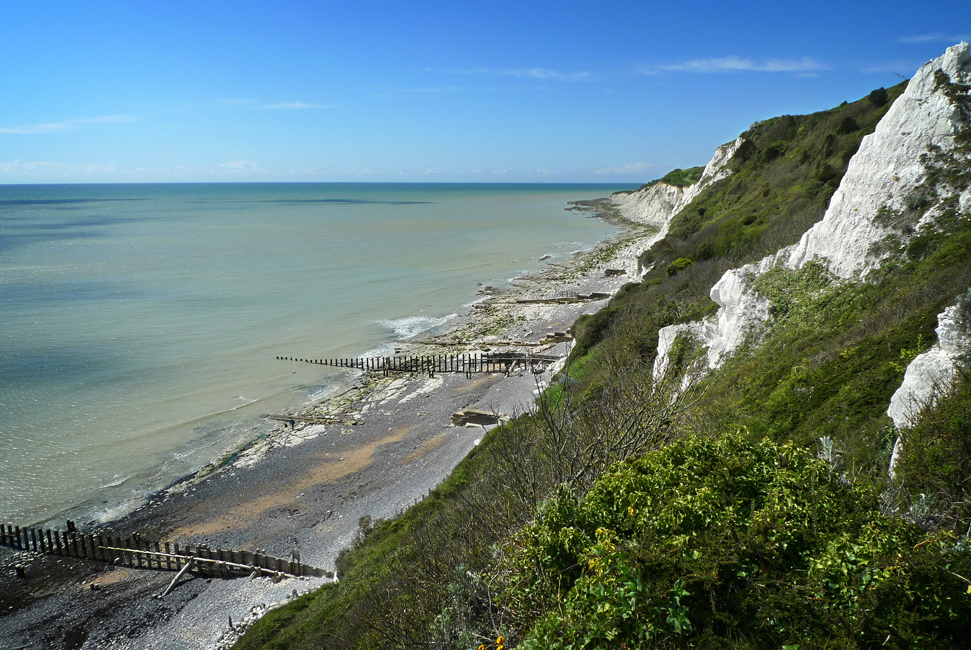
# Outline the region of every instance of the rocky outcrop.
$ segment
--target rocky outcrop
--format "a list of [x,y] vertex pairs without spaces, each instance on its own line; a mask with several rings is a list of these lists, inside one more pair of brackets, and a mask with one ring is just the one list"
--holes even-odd
[[[750,289],[752,280],[778,264],[795,269],[817,259],[839,278],[864,277],[880,261],[871,254],[872,246],[891,232],[876,217],[882,208],[903,209],[908,198],[926,178],[921,156],[932,144],[948,152],[953,146],[962,115],[938,86],[938,71],[943,71],[953,83],[971,83],[971,60],[968,43],[961,43],[921,68],[878,125],[874,133],[864,138],[859,150],[850,161],[847,171],[822,220],[805,233],[798,243],[760,261],[728,272],[711,288],[710,297],[720,306],[717,314],[706,322],[674,326],[661,331],[657,369],[665,368],[665,357],[672,341],[681,333],[691,333],[708,351],[709,368],[715,368],[739,346],[749,332],[761,326],[768,316],[767,301]],[[960,195],[960,206],[971,204],[966,191]]]
[[[967,326],[961,307],[962,300],[957,305],[950,307],[938,315],[937,342],[930,350],[915,357],[908,366],[902,383],[892,397],[888,413],[898,430],[906,429],[914,425],[925,408],[933,407],[937,398],[951,388],[965,364],[971,341],[968,336]],[[902,437],[897,436],[890,464],[890,473],[892,478],[897,460],[902,449]]]

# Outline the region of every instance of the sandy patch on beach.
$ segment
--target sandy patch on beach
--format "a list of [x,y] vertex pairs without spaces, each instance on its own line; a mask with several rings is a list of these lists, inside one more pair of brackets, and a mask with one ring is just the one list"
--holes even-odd
[[119,569],[114,569],[91,580],[91,583],[99,586],[105,586],[119,582],[127,578],[132,572],[132,570],[128,568],[117,568]]
[[413,429],[414,425],[393,429],[389,435],[345,452],[330,452],[314,456],[321,463],[298,480],[273,489],[270,493],[246,500],[228,513],[205,522],[181,527],[172,532],[170,542],[180,538],[208,535],[249,525],[270,509],[285,507],[301,507],[297,500],[309,489],[319,485],[336,483],[345,477],[363,469],[371,463],[375,451],[382,445],[399,441]]
[[488,375],[476,380],[469,384],[452,389],[455,396],[461,396],[472,393],[480,389],[489,387],[503,379],[503,375]]
[[426,454],[440,446],[446,441],[446,431],[421,443],[417,449],[407,456],[397,461],[397,464],[401,465],[408,464],[417,460]]

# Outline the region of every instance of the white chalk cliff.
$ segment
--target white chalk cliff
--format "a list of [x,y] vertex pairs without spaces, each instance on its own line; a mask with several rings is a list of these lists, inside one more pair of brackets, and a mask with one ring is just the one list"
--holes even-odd
[[[779,264],[795,269],[815,259],[826,265],[831,272],[843,279],[863,277],[881,261],[870,256],[871,246],[892,232],[874,220],[881,207],[903,209],[906,199],[926,178],[920,157],[932,144],[946,151],[952,149],[962,113],[937,87],[936,72],[941,69],[953,83],[971,83],[971,59],[967,42],[948,48],[943,56],[923,66],[877,126],[874,133],[864,138],[858,151],[849,162],[847,171],[822,220],[805,233],[799,242],[753,264],[729,271],[711,288],[710,297],[720,306],[717,315],[703,322],[678,325],[662,329],[655,372],[663,372],[669,348],[680,333],[690,334],[708,349],[708,367],[715,368],[742,343],[748,333],[762,324],[768,317],[768,301],[750,289],[753,279]],[[965,211],[971,204],[966,190],[960,194],[959,204]]]
[[[952,150],[963,115],[938,86],[937,71],[941,71],[955,84],[971,84],[971,58],[967,41],[948,49],[944,54],[921,68],[872,133],[863,139],[822,219],[803,235],[799,242],[754,264],[726,272],[709,293],[720,308],[715,316],[704,321],[667,327],[660,330],[655,378],[665,371],[669,350],[678,336],[685,333],[707,348],[708,368],[717,368],[750,334],[768,319],[768,301],[751,289],[753,279],[779,264],[795,270],[816,259],[841,279],[862,279],[882,261],[871,254],[872,246],[892,231],[874,219],[881,208],[904,210],[907,197],[926,180],[926,172],[920,157],[933,145],[946,152]],[[961,323],[956,306],[939,315],[938,342],[927,352],[919,355],[908,365],[902,385],[893,397],[888,413],[898,429],[912,426],[922,407],[933,403],[934,398],[954,380],[970,347],[965,323]],[[971,219],[971,188],[938,187],[939,199],[958,194],[958,209]],[[898,437],[890,472],[903,443]],[[932,207],[927,214],[932,217],[939,208]]]
[[628,220],[659,228],[660,232],[652,238],[649,244],[666,236],[671,219],[699,195],[701,191],[713,183],[727,177],[731,172],[725,166],[743,141],[740,137],[735,141],[718,147],[712,159],[706,166],[698,182],[686,187],[679,187],[659,182],[632,192],[618,192],[611,195],[611,201],[619,206],[622,215]]

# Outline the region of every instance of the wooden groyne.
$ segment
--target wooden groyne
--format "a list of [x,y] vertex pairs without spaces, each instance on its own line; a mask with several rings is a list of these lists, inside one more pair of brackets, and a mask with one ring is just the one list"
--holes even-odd
[[556,356],[509,352],[502,353],[486,353],[439,355],[342,358],[326,359],[297,358],[277,356],[277,360],[300,362],[335,367],[356,369],[368,372],[381,372],[386,375],[391,372],[423,373],[433,377],[435,373],[463,373],[470,376],[474,373],[510,373],[519,363],[531,369],[538,365],[545,365],[560,359]]
[[177,544],[150,542],[137,535],[123,538],[100,534],[87,534],[72,530],[65,531],[0,524],[0,545],[20,550],[106,562],[126,567],[173,571],[189,570],[200,575],[211,577],[231,577],[255,575],[264,575],[276,577],[293,576],[331,577],[331,572],[300,563],[297,558],[287,560],[259,553],[216,548],[212,549],[204,545],[181,547]]

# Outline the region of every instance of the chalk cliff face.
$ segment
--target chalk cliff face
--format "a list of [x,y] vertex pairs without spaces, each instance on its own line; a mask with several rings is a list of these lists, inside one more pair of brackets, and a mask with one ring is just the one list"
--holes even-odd
[[668,227],[672,218],[700,194],[705,187],[726,177],[732,172],[724,167],[743,141],[739,139],[719,147],[711,160],[706,166],[698,182],[688,187],[677,187],[660,182],[633,192],[618,192],[610,196],[611,200],[619,206],[624,217],[632,221],[658,227],[661,232],[652,239],[651,243],[666,236]]
[[906,209],[905,201],[925,179],[925,173],[921,158],[931,144],[950,150],[962,118],[959,110],[937,87],[935,73],[940,69],[955,83],[968,83],[971,79],[971,59],[967,42],[948,49],[943,56],[923,66],[909,83],[905,92],[893,105],[872,134],[863,139],[859,152],[850,160],[847,172],[822,221],[804,235],[799,243],[788,252],[786,262],[789,267],[798,267],[818,256],[827,259],[830,271],[842,278],[848,278],[858,273],[864,276],[876,261],[868,256],[868,248],[887,234],[888,230],[874,222],[874,215],[883,207],[898,210]]
[[[672,326],[661,331],[656,371],[663,371],[670,346],[680,333],[689,333],[708,349],[708,367],[715,368],[740,345],[748,333],[762,324],[768,316],[768,301],[750,289],[752,280],[780,263],[794,270],[815,259],[826,265],[831,272],[843,279],[863,277],[881,261],[870,254],[871,247],[892,231],[875,220],[880,208],[903,209],[907,199],[925,179],[925,170],[920,158],[932,144],[946,151],[953,149],[955,136],[962,118],[960,110],[938,89],[937,71],[943,71],[953,83],[971,83],[971,59],[968,42],[947,49],[944,55],[921,68],[872,134],[863,139],[860,149],[849,162],[848,169],[823,218],[801,237],[800,242],[756,263],[729,271],[711,288],[710,297],[720,306],[716,316],[704,322]],[[971,202],[966,188],[960,195],[959,204],[966,212]]]
[[[906,210],[908,200],[928,178],[921,156],[934,146],[945,152],[952,151],[963,117],[961,111],[940,88],[940,71],[954,84],[971,84],[971,57],[968,42],[949,48],[942,57],[923,65],[872,133],[863,140],[822,220],[805,233],[797,244],[753,264],[727,272],[709,291],[719,309],[713,319],[661,329],[655,371],[656,378],[665,371],[669,351],[679,335],[686,334],[707,348],[708,368],[717,368],[750,334],[768,319],[768,301],[750,288],[754,279],[779,264],[795,270],[816,259],[840,279],[864,279],[882,261],[871,252],[874,245],[893,231],[876,218],[881,209]],[[938,341],[930,350],[917,356],[908,367],[902,384],[893,397],[888,413],[899,430],[912,426],[924,406],[932,405],[935,397],[955,379],[966,360],[971,343],[958,306],[939,314]],[[958,210],[971,219],[971,188],[937,187],[938,199],[957,198]],[[918,227],[929,223],[941,209],[939,203],[928,210]],[[890,472],[903,445],[898,437]]]

